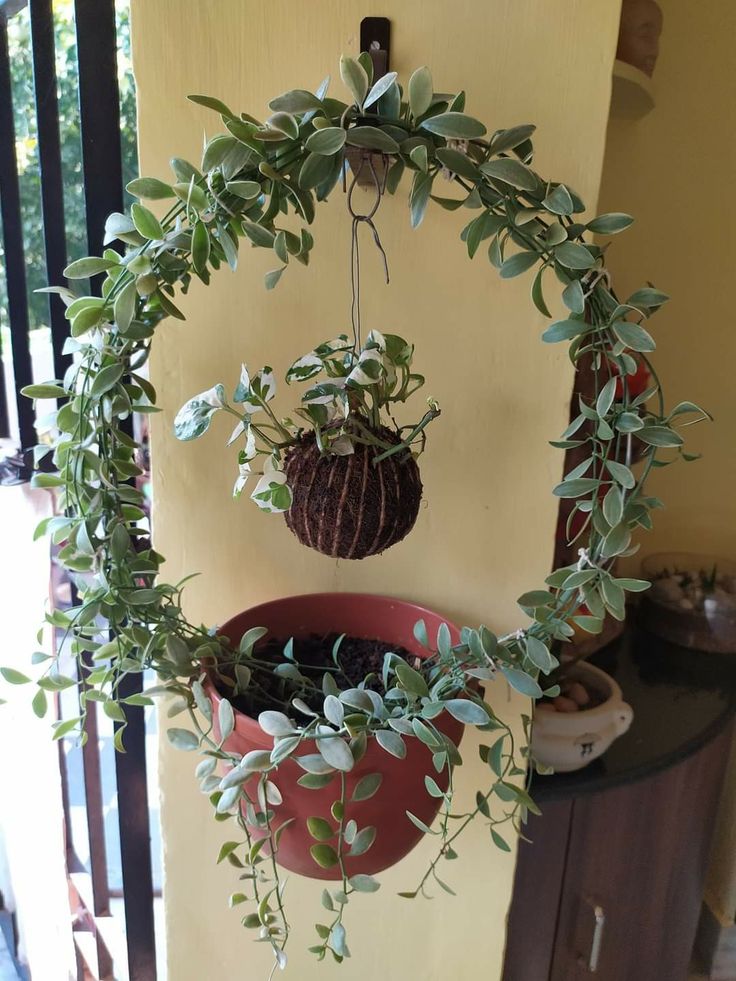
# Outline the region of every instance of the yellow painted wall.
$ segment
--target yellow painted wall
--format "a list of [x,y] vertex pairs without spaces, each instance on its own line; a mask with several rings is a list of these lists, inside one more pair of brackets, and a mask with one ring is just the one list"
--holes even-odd
[[[503,284],[482,255],[470,264],[457,236],[468,215],[432,210],[419,232],[410,231],[405,189],[383,205],[378,221],[391,266],[391,287],[381,286],[377,256],[365,248],[364,325],[409,335],[417,346],[416,363],[444,408],[421,463],[426,499],[413,535],[384,556],[354,564],[334,561],[299,547],[279,517],[262,516],[248,500],[231,501],[234,455],[223,447],[230,427],[218,418],[209,437],[196,444],[177,444],[170,433],[174,413],[186,398],[218,381],[234,385],[240,360],[284,371],[292,359],[349,325],[349,224],[340,192],[319,209],[311,267],[290,268],[273,294],[263,291],[262,275],[275,264],[272,255],[244,248],[238,273],[221,272],[213,289],[195,288],[183,304],[187,323],[165,322],[157,342],[152,372],[164,412],[154,418],[153,449],[156,537],[170,580],[197,569],[205,574],[188,588],[188,614],[213,623],[259,601],[288,593],[329,589],[387,592],[431,604],[454,619],[504,630],[520,624],[514,598],[542,582],[550,562],[556,508],[549,491],[560,475],[561,457],[545,444],[565,427],[571,379],[563,350],[539,343],[542,321],[529,302],[527,277]],[[356,54],[359,19],[371,13],[392,17],[394,67],[405,76],[421,63],[431,65],[438,90],[468,90],[468,110],[495,128],[534,120],[539,126],[537,163],[542,173],[570,182],[591,203],[598,194],[619,4],[591,4],[589,0],[472,0],[450,5],[432,0],[387,0],[375,8],[349,0],[256,3],[251,0],[138,0],[133,4],[134,54],[139,96],[142,173],[165,176],[171,155],[198,157],[204,132],[215,133],[219,118],[184,101],[188,92],[208,92],[254,114],[265,115],[268,99],[291,87],[315,86],[330,71],[336,94],[342,92],[336,67],[341,52]],[[339,971],[344,980],[499,978],[514,859],[494,850],[480,826],[468,836],[450,876],[460,895],[411,904],[394,896],[397,889],[410,887],[430,852],[424,847],[383,877],[382,896],[351,900],[349,933],[353,959]],[[170,981],[263,976],[271,956],[239,928],[237,911],[228,911],[225,896],[237,886],[229,869],[213,865],[223,833],[194,786],[191,757],[162,746],[161,765]],[[289,896],[298,924],[291,949],[292,977],[305,981],[319,974],[305,951],[318,909],[318,886],[291,878]],[[468,745],[462,783],[465,795],[484,769]],[[525,703],[500,689],[492,694],[499,709],[517,718]]]
[[[609,263],[615,286],[624,296],[648,278],[673,298],[651,323],[657,342],[656,365],[672,404],[687,397],[710,409],[716,422],[689,429],[689,445],[704,456],[701,461],[655,474],[650,487],[666,501],[666,509],[655,514],[655,530],[642,538],[642,555],[665,550],[695,551],[736,558],[736,388],[733,377],[736,348],[733,291],[735,201],[732,190],[736,161],[736,133],[728,118],[736,99],[733,41],[736,31],[736,7],[731,0],[695,4],[677,0],[658,0],[664,11],[664,32],[655,77],[656,109],[638,123],[611,118],[600,197],[600,210],[622,209],[636,216],[637,222],[626,234],[627,248],[612,251]],[[736,905],[736,750],[729,770],[728,790],[721,812],[708,887],[708,896],[716,912],[733,922]]]

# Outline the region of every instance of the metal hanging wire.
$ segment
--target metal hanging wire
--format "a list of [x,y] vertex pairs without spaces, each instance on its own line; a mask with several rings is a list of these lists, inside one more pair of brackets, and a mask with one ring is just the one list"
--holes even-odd
[[[385,189],[387,167],[383,167],[383,179],[379,178],[374,161],[374,153],[361,153],[359,165],[354,172],[347,193],[347,208],[352,218],[351,241],[351,320],[356,354],[360,350],[362,341],[361,334],[361,281],[359,231],[361,224],[367,225],[371,230],[375,244],[382,257],[386,282],[390,282],[387,257],[381,242],[379,234],[373,219],[379,208]],[[358,211],[353,202],[353,193],[367,164],[370,179],[374,192],[374,200],[368,212]]]

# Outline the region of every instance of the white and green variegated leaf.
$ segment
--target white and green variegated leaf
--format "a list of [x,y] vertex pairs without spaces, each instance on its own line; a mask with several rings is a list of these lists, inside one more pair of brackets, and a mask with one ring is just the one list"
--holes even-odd
[[292,495],[287,483],[286,476],[282,470],[276,469],[271,458],[267,458],[264,468],[264,472],[251,495],[251,499],[255,502],[260,509],[271,513],[275,513],[287,511],[291,505]]
[[217,384],[210,389],[192,398],[181,407],[174,421],[174,433],[179,440],[186,441],[196,439],[205,433],[209,427],[212,417],[217,410],[223,408],[226,403],[223,384]]
[[361,387],[373,385],[379,380],[384,373],[383,356],[378,348],[364,349],[361,353],[357,364],[350,373],[347,380],[350,385]]

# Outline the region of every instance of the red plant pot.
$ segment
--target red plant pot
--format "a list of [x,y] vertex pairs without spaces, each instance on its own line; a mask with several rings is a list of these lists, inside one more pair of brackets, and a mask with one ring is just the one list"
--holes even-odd
[[[343,857],[347,875],[376,873],[396,863],[416,845],[423,833],[406,817],[407,810],[430,826],[442,802],[427,793],[424,776],[431,775],[443,791],[448,787],[448,769],[437,775],[428,748],[415,737],[405,737],[406,757],[400,760],[385,751],[370,737],[364,757],[345,776],[346,790],[345,822],[353,818],[360,828],[373,825],[377,833],[373,845],[363,856]],[[422,659],[427,653],[412,635],[415,622],[423,617],[431,639],[445,619],[437,613],[414,604],[389,597],[355,593],[322,593],[288,597],[259,605],[232,618],[219,629],[235,646],[250,627],[267,626],[271,636],[285,639],[340,632],[357,638],[376,639],[402,647]],[[316,864],[308,851],[315,842],[307,828],[307,817],[321,817],[336,827],[329,808],[340,796],[339,773],[326,787],[312,791],[296,783],[305,771],[289,758],[280,764],[273,777],[284,801],[274,808],[273,829],[293,818],[281,836],[278,847],[277,863],[294,872],[317,879],[340,879],[339,866],[325,869]],[[224,744],[226,750],[240,754],[273,747],[274,740],[262,731],[256,720],[236,711],[234,731]],[[382,774],[380,789],[367,801],[351,802],[352,791],[360,779],[370,773]],[[457,745],[462,737],[464,725],[444,711],[433,723]],[[251,799],[255,799],[258,777],[253,777],[245,786]],[[314,741],[303,742],[299,755],[317,752]],[[210,685],[209,694],[214,706],[214,720],[221,697]],[[453,643],[459,643],[459,629],[448,623]],[[255,838],[264,836],[261,828],[251,828]]]

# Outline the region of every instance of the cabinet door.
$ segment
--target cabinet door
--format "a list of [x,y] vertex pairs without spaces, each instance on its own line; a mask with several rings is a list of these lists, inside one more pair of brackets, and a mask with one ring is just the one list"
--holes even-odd
[[712,826],[731,729],[691,757],[651,778],[575,801],[572,812],[571,828],[550,981],[686,981],[699,913]]
[[516,869],[512,902],[509,912],[504,966],[503,981],[548,981],[555,947],[559,906],[561,899],[573,803],[571,799],[557,802],[544,803],[542,817],[531,816],[524,830],[527,841],[520,841]]

